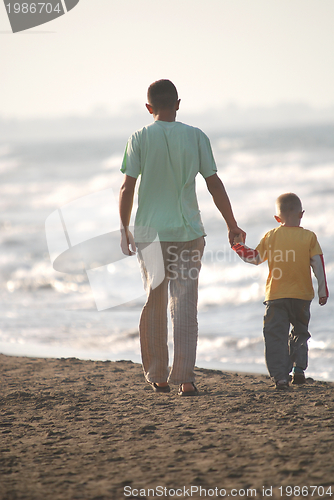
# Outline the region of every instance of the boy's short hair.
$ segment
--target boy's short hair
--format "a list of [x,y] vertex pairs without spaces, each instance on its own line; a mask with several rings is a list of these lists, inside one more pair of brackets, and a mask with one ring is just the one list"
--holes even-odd
[[178,99],[178,95],[177,90],[174,84],[170,80],[164,79],[156,81],[149,86],[147,94],[147,98],[149,103],[153,108],[155,110],[172,108],[175,104]]
[[285,214],[293,212],[299,212],[302,210],[302,206],[300,198],[295,194],[293,193],[286,193],[279,196],[276,201],[276,204],[279,212]]

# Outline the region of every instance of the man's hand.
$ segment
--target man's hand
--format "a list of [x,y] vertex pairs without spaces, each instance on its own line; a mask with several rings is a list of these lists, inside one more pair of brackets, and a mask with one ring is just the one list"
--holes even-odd
[[242,229],[237,226],[235,226],[228,229],[228,237],[231,247],[236,243],[245,243],[246,235],[246,234]]
[[132,233],[128,230],[122,229],[121,232],[121,249],[124,254],[127,255],[132,256],[130,255],[135,255],[136,251],[136,248],[134,240]]
[[327,297],[320,297],[319,300],[319,304],[322,306],[326,304],[327,302]]
[[243,244],[245,243],[245,239],[244,239],[242,234],[240,233],[235,236],[233,241],[233,245],[242,243]]

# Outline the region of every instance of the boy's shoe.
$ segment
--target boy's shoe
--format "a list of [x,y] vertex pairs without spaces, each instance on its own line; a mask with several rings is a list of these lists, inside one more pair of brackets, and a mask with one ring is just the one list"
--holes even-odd
[[306,380],[304,372],[300,373],[301,372],[293,372],[292,377],[292,384],[297,385],[305,384],[306,382]]
[[278,390],[285,390],[289,388],[289,383],[288,381],[284,379],[285,380],[279,380],[275,382],[277,391]]

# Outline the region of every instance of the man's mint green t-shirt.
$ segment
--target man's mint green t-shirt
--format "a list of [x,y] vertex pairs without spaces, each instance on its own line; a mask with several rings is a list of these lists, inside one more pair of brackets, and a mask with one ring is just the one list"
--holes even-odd
[[135,242],[150,242],[157,234],[160,241],[169,241],[173,242],[190,241],[205,235],[204,229],[201,219],[195,189],[195,177],[200,172],[204,178],[214,175],[217,170],[209,139],[200,129],[177,122],[157,121],[134,133],[128,141],[121,170],[126,175],[137,178],[141,175],[138,197],[138,208],[135,220]]

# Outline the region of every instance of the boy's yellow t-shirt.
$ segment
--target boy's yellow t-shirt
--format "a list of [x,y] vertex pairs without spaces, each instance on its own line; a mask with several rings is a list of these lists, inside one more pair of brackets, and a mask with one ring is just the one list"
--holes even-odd
[[134,133],[129,139],[124,156],[121,171],[125,174],[135,178],[141,176],[138,194],[138,208],[135,221],[135,242],[152,242],[158,234],[159,241],[169,241],[173,242],[190,241],[205,235],[195,190],[195,179],[198,172],[205,178],[215,174],[217,170],[209,139],[200,129],[178,122],[155,121],[155,122]]
[[313,232],[300,227],[292,227],[280,226],[280,227],[270,230],[262,239],[256,249],[260,256],[262,262],[268,259],[269,273],[266,284],[265,300],[273,300],[283,298],[294,298],[306,300],[312,300],[314,296],[314,292],[311,275],[310,260],[314,255],[322,255],[322,251],[316,236]]

